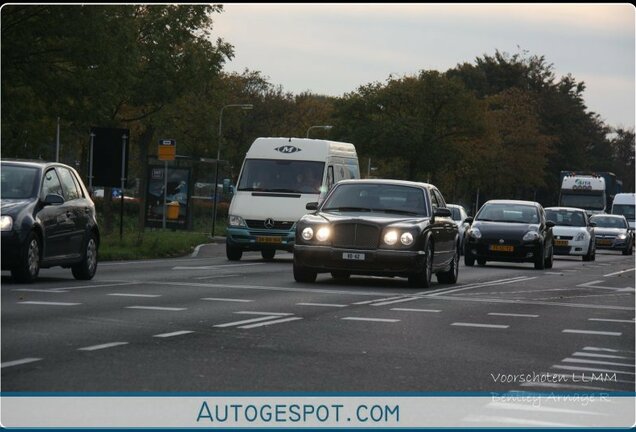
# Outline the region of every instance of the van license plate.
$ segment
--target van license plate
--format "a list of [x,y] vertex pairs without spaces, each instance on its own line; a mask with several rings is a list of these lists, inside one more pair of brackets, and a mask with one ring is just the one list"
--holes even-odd
[[276,244],[280,244],[281,242],[281,237],[273,236],[259,236],[257,237],[256,238],[256,242],[259,243]]
[[343,259],[348,260],[365,260],[365,254],[363,253],[349,253],[345,252],[344,254],[343,252]]

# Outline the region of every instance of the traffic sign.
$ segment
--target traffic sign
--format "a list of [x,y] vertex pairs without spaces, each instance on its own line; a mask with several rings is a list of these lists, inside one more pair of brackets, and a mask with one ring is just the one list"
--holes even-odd
[[176,140],[172,139],[163,139],[159,141],[158,152],[157,152],[159,160],[167,161],[171,161],[175,160],[176,152]]

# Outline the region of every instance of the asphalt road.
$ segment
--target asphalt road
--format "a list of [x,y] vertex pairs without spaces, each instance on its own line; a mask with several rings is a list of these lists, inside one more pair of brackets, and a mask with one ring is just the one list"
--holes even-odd
[[1,388],[3,392],[222,392],[234,391],[285,392],[503,392],[518,390],[541,391],[634,391],[634,286],[634,257],[612,252],[597,252],[597,261],[588,263],[572,257],[556,257],[553,270],[534,270],[532,264],[489,263],[483,267],[461,267],[457,285],[436,284],[428,290],[410,288],[405,279],[354,277],[341,283],[321,274],[314,285],[294,282],[290,254],[279,253],[273,262],[262,261],[260,254],[246,253],[240,262],[227,262],[222,244],[203,246],[196,258],[100,263],[96,277],[91,282],[74,281],[69,269],[42,269],[38,282],[30,285],[14,284],[6,271],[1,274]]

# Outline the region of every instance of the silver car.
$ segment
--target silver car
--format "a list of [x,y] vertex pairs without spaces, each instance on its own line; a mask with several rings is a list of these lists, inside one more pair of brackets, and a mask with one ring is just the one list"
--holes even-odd
[[604,214],[597,214],[590,217],[590,222],[595,223],[596,249],[600,249],[621,250],[623,255],[632,255],[633,251],[633,239],[629,231],[629,225],[624,215]]

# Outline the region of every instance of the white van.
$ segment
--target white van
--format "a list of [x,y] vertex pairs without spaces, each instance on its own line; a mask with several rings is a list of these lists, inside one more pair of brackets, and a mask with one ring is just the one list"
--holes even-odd
[[634,230],[636,227],[636,193],[619,193],[615,195],[613,202],[611,214],[615,214],[624,215],[629,223],[630,229]]
[[251,146],[246,155],[232,199],[229,210],[226,240],[226,254],[228,259],[233,261],[241,259],[243,251],[261,251],[262,257],[268,260],[274,257],[276,250],[292,251],[295,239],[295,224],[307,211],[305,207],[307,203],[319,201],[335,182],[345,179],[359,179],[360,175],[356,150],[353,144],[325,140],[298,138],[257,138]]

